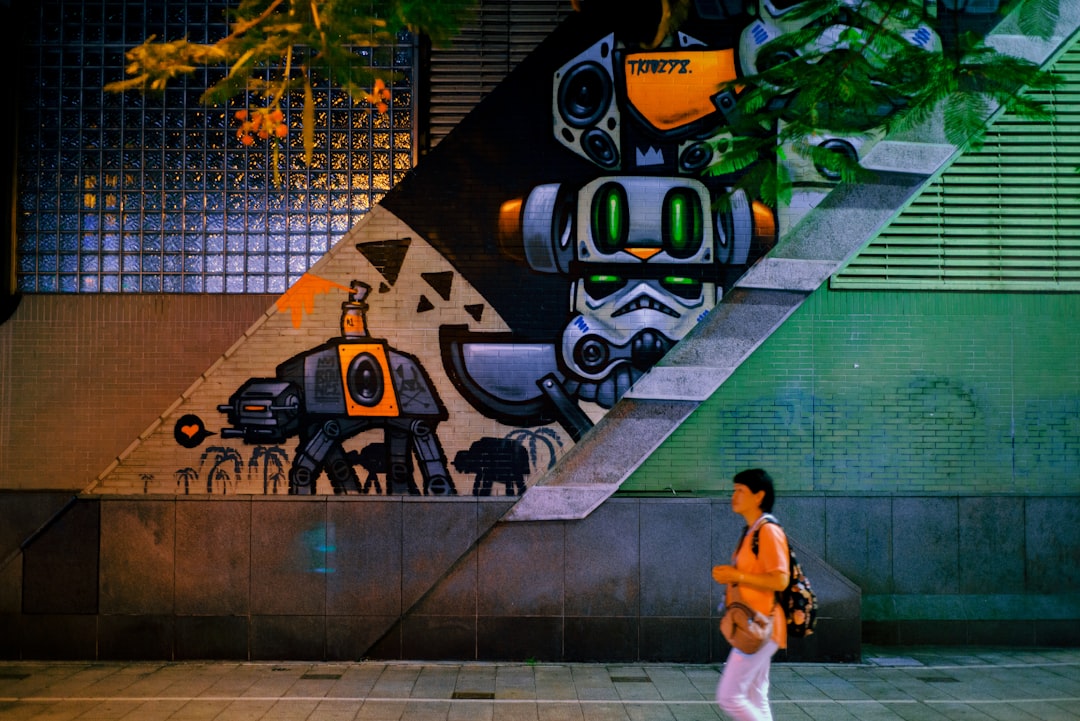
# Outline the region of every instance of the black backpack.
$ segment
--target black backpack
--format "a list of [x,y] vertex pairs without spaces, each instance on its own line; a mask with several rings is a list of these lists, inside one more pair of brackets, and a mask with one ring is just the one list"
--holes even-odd
[[[787,632],[790,637],[801,638],[813,634],[817,618],[818,604],[816,596],[808,579],[803,572],[793,551],[791,551],[789,541],[789,583],[785,589],[776,593],[776,600],[783,610],[787,621]],[[754,530],[751,547],[754,555],[758,556],[758,538],[760,530],[760,525]],[[766,513],[764,523],[781,524],[772,516]]]

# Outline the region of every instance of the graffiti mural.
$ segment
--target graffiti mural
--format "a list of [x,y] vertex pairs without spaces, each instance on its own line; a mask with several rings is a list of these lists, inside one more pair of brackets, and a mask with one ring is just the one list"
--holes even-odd
[[457,389],[486,414],[513,425],[534,426],[557,421],[575,441],[593,424],[580,405],[583,401],[608,409],[715,306],[727,285],[771,247],[776,235],[775,218],[767,207],[730,188],[730,178],[703,175],[728,127],[728,114],[734,112],[734,94],[717,88],[737,77],[737,36],[727,18],[696,23],[696,33],[680,32],[673,47],[646,51],[612,31],[586,44],[552,70],[543,86],[549,91],[546,113],[552,120],[545,139],[554,156],[569,156],[583,163],[559,182],[540,183],[499,204],[495,226],[498,247],[508,256],[519,258],[532,273],[558,277],[565,302],[556,317],[560,325],[547,338],[527,339],[516,333],[484,336],[460,327],[441,329],[445,366]]
[[[582,2],[579,32],[562,39],[549,71],[535,70],[535,96],[514,95],[514,100],[551,119],[534,153],[519,148],[517,178],[557,179],[525,186],[519,194],[488,203],[489,232],[502,256],[532,274],[555,278],[552,284],[534,287],[563,301],[545,320],[527,314],[536,297],[526,292],[516,297],[525,314],[511,333],[484,335],[462,327],[443,327],[440,336],[446,371],[457,389],[480,411],[507,424],[528,427],[556,422],[576,441],[593,425],[582,403],[608,409],[711,310],[743,272],[772,248],[778,235],[778,218],[772,209],[735,186],[739,173],[712,174],[730,145],[738,115],[738,78],[778,59],[759,55],[764,44],[815,19],[791,10],[798,4],[761,1],[752,16],[742,3],[635,3],[633,7],[662,6],[665,12],[636,14],[616,3]],[[840,179],[826,168],[793,169],[796,187],[806,205]],[[813,140],[833,152],[857,158],[873,143],[870,135],[848,138],[824,137]],[[907,40],[930,51],[941,48],[932,30],[922,27]],[[850,37],[859,30],[837,26],[824,35]],[[618,17],[625,9],[633,20]]]
[[[737,185],[745,169],[714,171],[740,133],[738,80],[771,60],[760,55],[765,42],[814,19],[791,12],[795,2],[633,2],[634,13],[615,1],[576,2],[577,9],[354,228],[280,298],[264,320],[174,410],[167,440],[152,438],[111,475],[117,483],[172,493],[519,495],[574,444],[727,295],[741,275],[772,249],[790,220]],[[796,193],[807,205],[838,182],[824,167],[792,168]],[[859,158],[876,136],[813,139],[836,152]],[[907,39],[929,50],[940,47],[932,30]],[[837,27],[836,32],[853,39],[858,29]],[[778,132],[776,127],[759,127],[763,138]]]

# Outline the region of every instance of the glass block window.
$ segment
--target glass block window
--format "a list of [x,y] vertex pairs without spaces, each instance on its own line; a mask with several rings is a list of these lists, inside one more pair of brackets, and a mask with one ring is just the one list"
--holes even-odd
[[290,132],[280,145],[281,186],[274,185],[271,146],[263,140],[248,149],[237,139],[235,111],[260,99],[235,99],[229,107],[202,105],[200,95],[223,71],[210,70],[177,80],[163,94],[105,93],[104,84],[124,78],[125,52],[149,36],[211,43],[228,33],[224,11],[231,3],[220,0],[43,0],[26,2],[24,64],[20,71],[16,217],[17,287],[23,293],[281,293],[296,280],[415,164],[414,100],[416,43],[406,34],[392,47],[356,50],[358,62],[396,71],[390,110],[383,115],[326,84],[315,87],[315,153],[310,167],[304,165],[299,98],[282,102]]

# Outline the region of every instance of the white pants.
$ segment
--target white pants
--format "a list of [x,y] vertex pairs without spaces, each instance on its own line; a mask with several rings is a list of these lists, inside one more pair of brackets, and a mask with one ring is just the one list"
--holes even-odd
[[768,701],[769,683],[769,674],[771,658],[778,648],[776,642],[771,640],[751,656],[732,648],[727,659],[717,688],[716,699],[719,706],[733,721],[773,721]]

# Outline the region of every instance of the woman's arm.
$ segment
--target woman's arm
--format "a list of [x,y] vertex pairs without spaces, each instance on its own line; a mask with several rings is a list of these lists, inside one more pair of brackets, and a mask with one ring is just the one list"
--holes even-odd
[[772,568],[775,570],[759,573],[752,573],[740,570],[735,565],[724,565],[713,567],[713,579],[722,584],[742,584],[757,589],[769,591],[782,591],[788,586],[790,570],[787,563],[787,552],[786,539],[781,528],[775,524],[769,523],[760,529],[758,537],[758,547],[756,567]]
[[765,590],[776,591],[782,591],[787,587],[789,580],[789,574],[782,570],[759,574],[745,573],[730,565],[719,565],[712,568],[712,576],[717,583],[724,584],[741,584]]

